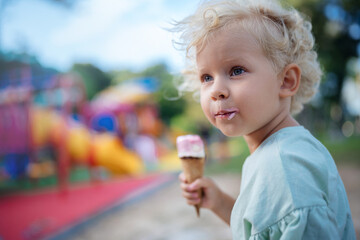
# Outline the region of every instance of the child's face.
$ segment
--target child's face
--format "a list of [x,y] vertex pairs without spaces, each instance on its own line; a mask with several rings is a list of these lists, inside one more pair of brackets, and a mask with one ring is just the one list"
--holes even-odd
[[226,28],[214,33],[213,37],[197,55],[197,65],[201,82],[201,105],[204,112],[211,123],[222,131],[226,136],[236,136],[247,135],[265,127],[270,125],[271,121],[282,111],[283,105],[280,100],[279,93],[281,86],[281,82],[270,62],[263,53],[252,35],[243,30],[237,24],[233,24]]

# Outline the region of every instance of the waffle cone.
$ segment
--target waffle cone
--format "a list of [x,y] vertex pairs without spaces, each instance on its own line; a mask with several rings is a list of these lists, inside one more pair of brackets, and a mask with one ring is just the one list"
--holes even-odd
[[[205,159],[203,158],[194,158],[189,157],[185,158],[181,158],[181,160],[185,177],[188,183],[192,183],[193,182],[197,179],[202,177],[203,175],[204,165]],[[200,209],[201,203],[196,205],[195,206],[198,218],[200,215]],[[202,196],[202,189],[199,189],[198,192],[199,196]]]

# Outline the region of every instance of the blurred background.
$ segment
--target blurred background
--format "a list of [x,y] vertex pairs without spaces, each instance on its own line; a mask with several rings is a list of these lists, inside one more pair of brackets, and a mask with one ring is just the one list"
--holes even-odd
[[[151,193],[171,195],[169,188],[177,187],[176,174],[182,169],[175,148],[176,136],[190,133],[199,134],[206,140],[208,153],[206,174],[226,178],[239,183],[238,177],[243,162],[249,153],[242,138],[226,138],[206,121],[194,94],[179,95],[175,87],[184,64],[184,54],[176,50],[172,43],[174,36],[168,30],[173,20],[180,20],[193,12],[200,1],[140,0],[136,1],[114,0],[0,0],[0,239],[16,239],[63,238],[88,239],[97,235],[91,232],[97,221],[97,231],[110,233],[105,239],[155,239],[212,239],[195,231],[178,238],[189,226],[178,222],[174,225],[177,230],[158,232],[152,237],[144,229],[144,237],[133,234],[123,235],[121,228],[111,236],[111,226],[119,222],[121,217],[137,216],[125,202],[132,202],[132,207],[148,209],[141,200]],[[291,4],[311,18],[319,57],[324,73],[319,92],[296,119],[318,138],[331,151],[347,189],[358,238],[360,233],[360,129],[360,2],[356,0],[284,0],[284,4]],[[153,221],[160,213],[162,223],[180,221],[176,215],[161,215],[161,210],[144,214]],[[109,208],[121,215],[111,215],[114,220],[107,220],[105,226],[98,223],[109,218]],[[204,222],[224,229],[221,222]],[[176,200],[185,205],[179,193],[175,193]],[[197,230],[206,231],[198,221]],[[138,201],[131,198],[136,191]]]

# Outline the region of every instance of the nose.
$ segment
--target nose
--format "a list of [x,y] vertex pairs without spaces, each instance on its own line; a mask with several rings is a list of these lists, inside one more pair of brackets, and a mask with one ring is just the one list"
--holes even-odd
[[228,98],[229,96],[229,90],[227,86],[226,81],[225,79],[216,79],[213,84],[212,86],[211,93],[211,99],[215,101],[218,100],[223,100]]

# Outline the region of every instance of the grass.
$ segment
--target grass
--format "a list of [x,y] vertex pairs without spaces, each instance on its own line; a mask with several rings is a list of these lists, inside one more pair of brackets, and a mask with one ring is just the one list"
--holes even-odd
[[326,139],[322,141],[329,151],[337,164],[352,164],[359,165],[360,167],[360,139],[359,135],[354,137],[346,138],[339,141],[332,141],[326,140]]
[[[6,194],[13,192],[21,191],[25,190],[26,191],[37,189],[41,189],[58,186],[58,179],[56,175],[51,176],[37,179],[36,181],[25,177],[14,180],[0,181],[0,196]],[[86,181],[90,181],[90,174],[88,168],[80,166],[70,168],[69,184],[74,183]]]
[[240,155],[242,156],[234,156],[228,159],[227,159],[223,162],[215,162],[208,165],[205,169],[205,175],[209,175],[214,174],[227,172],[230,173],[241,173],[242,167],[243,164],[246,158],[247,157]]
[[[223,173],[228,172],[241,173],[242,166],[246,158],[249,154],[246,144],[242,139],[237,139],[229,143],[230,149],[233,148],[232,151],[236,153],[232,155],[232,156],[221,161],[216,157],[211,159],[209,164],[206,167],[205,174],[210,174]],[[347,138],[337,141],[330,141],[325,139],[321,141],[329,151],[333,157],[337,165],[350,164],[360,166],[360,137],[350,137],[352,138]]]
[[[233,138],[228,141],[227,148],[226,150],[230,153],[228,157],[224,158],[220,157],[216,153],[212,153],[210,159],[210,163],[206,166],[205,170],[205,174],[212,174],[228,172],[237,173],[241,173],[242,166],[247,156],[249,156],[249,151],[247,146],[243,138]],[[218,147],[215,143],[208,147],[210,149],[214,147]],[[215,148],[214,152],[218,152],[218,148]]]
[[[249,152],[246,144],[242,138],[234,138],[229,141],[227,145],[228,149],[226,149],[230,154],[225,158],[220,158],[217,154],[217,150],[219,149],[219,145],[213,144],[209,146],[209,149],[216,149],[210,155],[208,163],[205,169],[205,175],[229,172],[230,173],[241,173],[243,163],[249,154]],[[346,164],[352,164],[360,167],[360,137],[352,137],[336,141],[332,141],[325,139],[321,141],[327,148],[332,155],[337,165]],[[8,181],[0,181],[0,195],[20,190],[26,190],[39,189],[56,186],[58,182],[56,175],[44,178],[40,178],[36,182],[26,178]],[[90,175],[88,169],[85,167],[76,167],[71,169],[70,178],[70,183],[86,181],[90,180]]]

